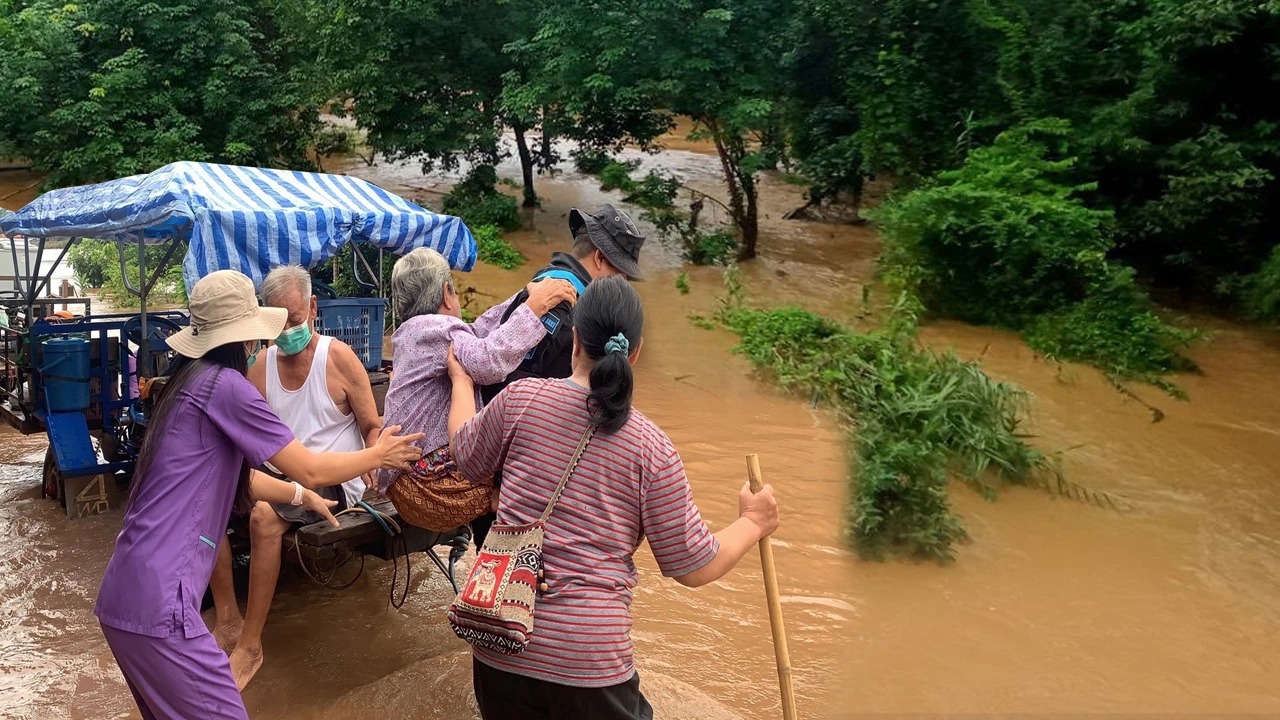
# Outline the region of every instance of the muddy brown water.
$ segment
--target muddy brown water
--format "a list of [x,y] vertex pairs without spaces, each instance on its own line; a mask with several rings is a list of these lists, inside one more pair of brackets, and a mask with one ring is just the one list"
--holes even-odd
[[[678,253],[652,242],[645,252],[646,345],[638,369],[636,404],[668,432],[682,452],[699,506],[714,529],[732,520],[747,453],[757,452],[782,501],[783,526],[774,540],[802,717],[1187,713],[1280,715],[1280,381],[1280,336],[1199,318],[1215,335],[1192,351],[1204,374],[1177,378],[1191,398],[1184,403],[1140,387],[1136,393],[1166,414],[1154,425],[1148,409],[1112,389],[1091,369],[1047,363],[1007,333],[946,322],[927,327],[926,342],[978,359],[991,374],[1029,389],[1036,444],[1060,452],[1071,479],[1122,499],[1123,511],[1102,509],[1016,487],[990,503],[957,485],[952,499],[973,537],[952,565],[858,562],[841,537],[847,472],[842,432],[825,413],[753,376],[727,333],[694,328],[686,316],[713,309],[721,278],[715,269],[688,269],[692,293],[677,293]],[[451,595],[446,582],[417,558],[409,600],[399,611],[386,607],[391,566],[371,560],[362,579],[345,591],[316,588],[287,564],[265,634],[266,664],[244,695],[252,716],[268,718],[473,718],[465,645],[450,633],[442,615]],[[18,718],[137,717],[90,610],[121,515],[69,521],[36,491],[45,439],[4,433],[0,446],[0,716]],[[778,718],[773,659],[758,562],[753,554],[724,581],[693,591],[660,577],[646,548],[634,607],[642,683],[663,718]],[[750,299],[763,304],[800,304],[845,318],[855,318],[879,248],[867,228],[782,221],[781,214],[799,203],[799,189],[767,179],[760,260],[743,269]],[[543,201],[516,239],[531,264],[512,272],[481,266],[466,280],[486,305],[516,290],[548,252],[565,247],[567,209],[619,199],[580,175],[568,172],[538,184]],[[326,164],[431,203],[450,178],[423,178],[413,164],[364,167],[356,160],[332,160]],[[643,162],[677,170],[699,189],[718,190],[718,163],[694,143]]]

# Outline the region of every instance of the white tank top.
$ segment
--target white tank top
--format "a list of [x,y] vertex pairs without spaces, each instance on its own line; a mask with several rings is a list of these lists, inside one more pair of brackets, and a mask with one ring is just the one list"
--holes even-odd
[[[270,407],[293,432],[295,436],[311,452],[346,452],[363,450],[365,445],[354,411],[349,415],[343,414],[332,400],[327,387],[327,359],[332,337],[319,335],[319,339],[305,383],[295,391],[286,390],[281,383],[277,365],[278,348],[272,345],[267,352],[266,398]],[[362,478],[356,477],[342,484],[348,507],[354,506],[363,496],[366,488]]]

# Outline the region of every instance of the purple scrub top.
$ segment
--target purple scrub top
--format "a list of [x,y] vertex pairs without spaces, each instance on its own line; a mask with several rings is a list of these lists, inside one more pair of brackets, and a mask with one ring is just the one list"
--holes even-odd
[[209,633],[200,615],[200,605],[211,575],[231,511],[243,461],[256,468],[295,439],[293,433],[273,413],[263,397],[245,377],[232,370],[213,368],[194,380],[172,400],[178,402],[160,436],[147,439],[160,444],[142,486],[128,509],[98,596],[95,613],[105,626],[153,637],[166,637],[183,630],[186,639]]

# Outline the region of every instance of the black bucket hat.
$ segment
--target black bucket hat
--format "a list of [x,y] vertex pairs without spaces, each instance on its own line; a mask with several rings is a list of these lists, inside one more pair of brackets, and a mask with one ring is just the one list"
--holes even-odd
[[590,216],[575,208],[571,209],[569,216],[570,233],[575,237],[584,226],[593,245],[601,251],[613,266],[633,281],[643,280],[643,275],[638,265],[639,252],[646,239],[639,231],[628,215],[607,203]]

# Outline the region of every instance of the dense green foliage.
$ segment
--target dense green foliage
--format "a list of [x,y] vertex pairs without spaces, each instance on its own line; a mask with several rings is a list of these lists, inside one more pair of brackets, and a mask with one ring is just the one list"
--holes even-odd
[[0,0],[0,125],[0,156],[24,156],[56,186],[105,180],[148,171],[179,159],[252,165],[310,167],[305,153],[316,127],[315,101],[307,78],[298,72],[294,48],[282,38],[272,2],[249,3],[232,0],[209,0],[195,3],[159,4],[142,0],[86,0],[77,4],[39,0]]
[[444,197],[443,212],[462,218],[472,228],[487,225],[495,226],[506,231],[518,230],[522,224],[515,200],[496,189],[496,174],[492,166],[481,165],[475,168]]
[[784,93],[781,61],[789,42],[784,30],[793,19],[793,3],[761,0],[691,0],[683,3],[666,0],[549,0],[540,4],[538,33],[512,46],[517,55],[527,61],[544,97],[553,97],[575,108],[612,108],[626,120],[626,132],[617,135],[645,143],[670,126],[671,114],[691,117],[696,124],[695,136],[712,139],[721,162],[730,212],[741,241],[739,256],[755,257],[759,220],[757,180],[760,172],[777,164],[783,149],[781,98]]
[[1111,3],[1065,0],[805,0],[806,16],[794,25],[796,50],[787,57],[791,89],[787,123],[798,166],[811,177],[818,200],[859,194],[865,177],[890,177],[907,189],[961,163],[1004,130],[1055,116],[1070,122],[1067,139],[1078,161],[1063,174],[1066,186],[1096,186],[1085,204],[1113,215],[1110,259],[1127,262],[1156,283],[1224,300],[1251,285],[1240,280],[1258,271],[1280,236],[1280,65],[1280,3],[1252,0],[1127,0]]
[[1001,133],[991,145],[973,150],[959,169],[946,171],[917,189],[894,199],[870,215],[881,223],[887,245],[884,261],[887,276],[900,289],[914,294],[932,311],[974,322],[1025,330],[1031,346],[1053,357],[1088,362],[1122,378],[1155,379],[1160,373],[1191,368],[1191,363],[1176,352],[1194,336],[1165,323],[1152,312],[1151,302],[1133,281],[1132,272],[1109,258],[1113,248],[1113,217],[1110,212],[1089,208],[1084,199],[1094,186],[1070,184],[1076,161],[1064,143],[1070,128],[1061,121],[1043,121]]
[[1255,317],[1280,319],[1280,245],[1273,249],[1270,256],[1259,271],[1244,282],[1244,299],[1247,310]]
[[527,133],[540,121],[541,108],[527,108],[503,99],[504,92],[522,76],[522,67],[504,47],[533,31],[531,3],[521,0],[435,0],[431,2],[406,2],[402,0],[292,0],[303,9],[319,56],[318,67],[332,93],[352,100],[355,119],[367,132],[369,144],[389,158],[418,160],[424,170],[457,168],[461,161],[493,166],[510,153],[501,144],[503,128],[513,127],[524,174],[526,204],[537,204],[532,182],[535,169],[554,160],[535,156]]
[[478,259],[482,262],[506,269],[514,269],[524,264],[528,260],[521,253],[502,237],[500,229],[492,225],[483,225],[472,229],[478,246]]

